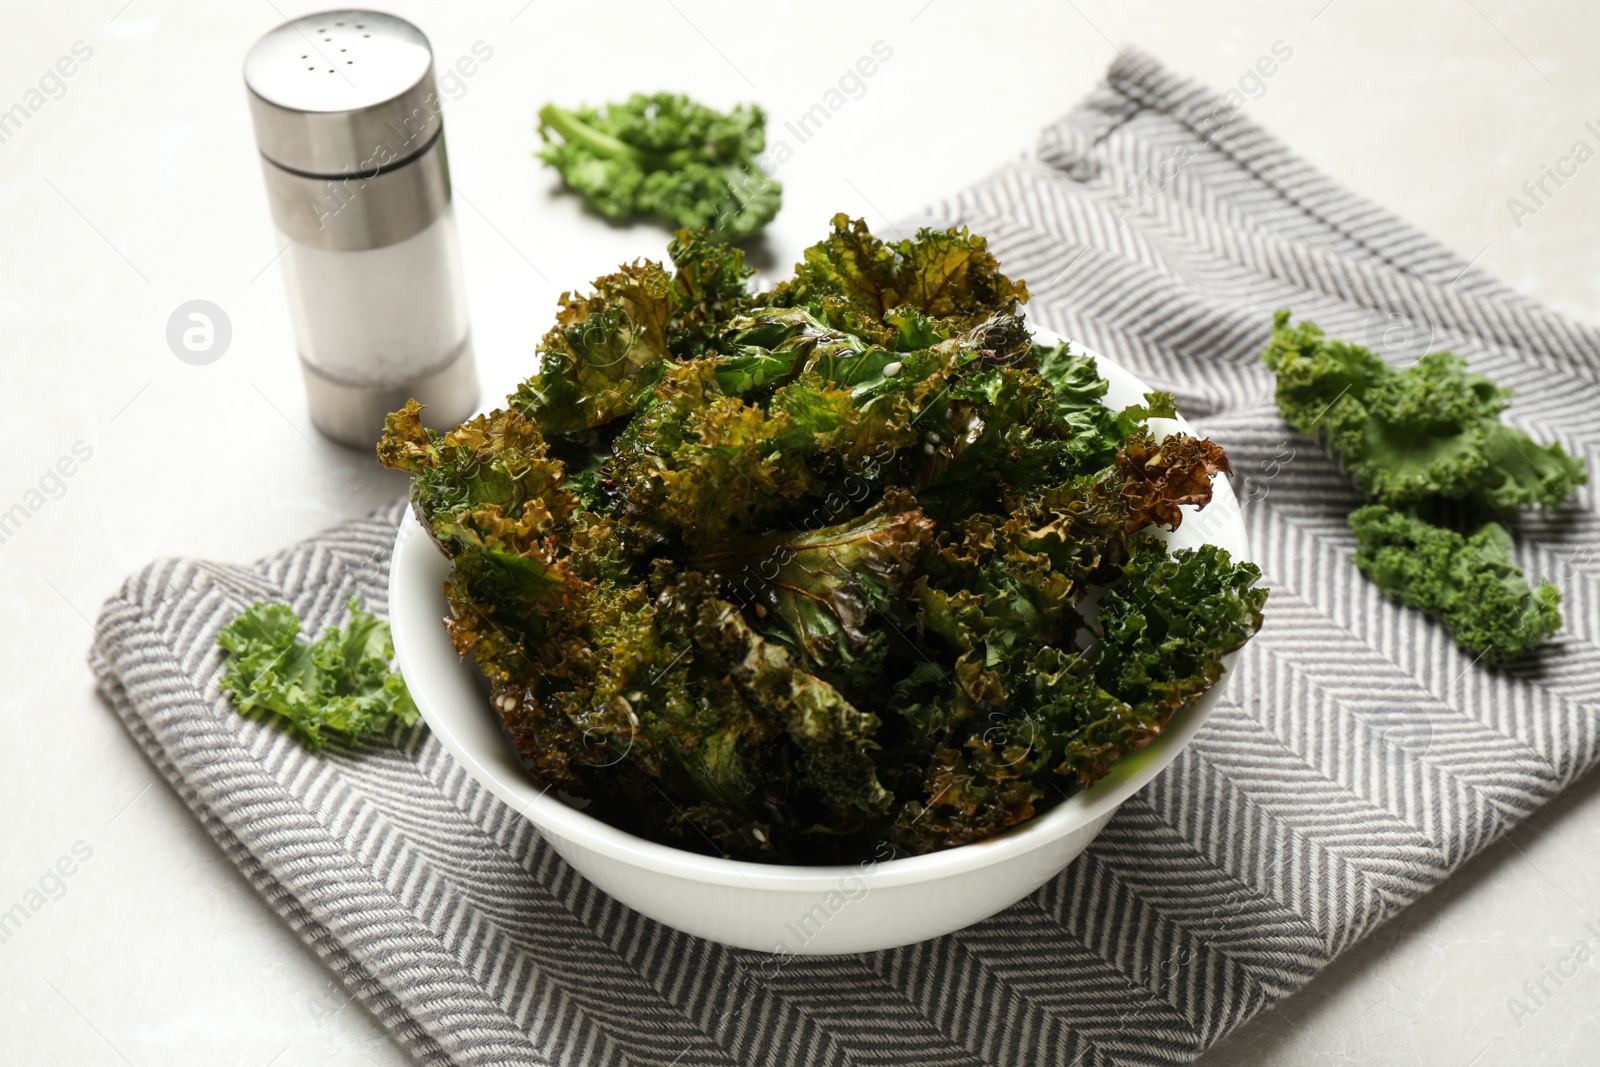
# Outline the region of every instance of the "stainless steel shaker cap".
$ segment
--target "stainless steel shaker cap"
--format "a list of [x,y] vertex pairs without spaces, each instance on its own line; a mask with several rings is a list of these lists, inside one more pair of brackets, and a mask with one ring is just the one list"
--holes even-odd
[[248,53],[243,67],[258,146],[264,156],[281,167],[310,176],[370,175],[400,164],[428,148],[442,127],[441,105],[435,87],[431,48],[425,35],[412,23],[386,13],[344,8],[296,18],[268,32]]

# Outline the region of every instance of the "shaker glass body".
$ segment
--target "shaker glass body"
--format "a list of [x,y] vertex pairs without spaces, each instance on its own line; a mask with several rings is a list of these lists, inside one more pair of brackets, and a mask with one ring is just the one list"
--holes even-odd
[[281,263],[312,421],[324,434],[355,447],[371,448],[383,430],[384,416],[414,398],[423,403],[428,424],[446,428],[470,416],[477,403],[477,386],[444,137],[442,109],[435,87],[431,47],[419,29],[400,18],[371,11],[339,10],[304,16],[276,28],[256,43],[245,60],[245,79],[273,220],[284,245]]

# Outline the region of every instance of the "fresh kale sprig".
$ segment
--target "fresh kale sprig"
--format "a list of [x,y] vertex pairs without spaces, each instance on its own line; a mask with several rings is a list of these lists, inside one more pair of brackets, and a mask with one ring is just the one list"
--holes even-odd
[[568,110],[549,103],[541,109],[539,130],[546,144],[538,156],[559,171],[564,181],[606,217],[620,220],[640,215],[660,217],[678,228],[708,229],[715,240],[736,241],[752,236],[773,219],[781,205],[781,185],[762,171],[756,161],[765,146],[765,114],[757,105],[739,106],[724,114],[679,94],[636,95],[599,109],[584,107]]
[[1442,619],[1462,647],[1492,664],[1503,663],[1531,649],[1560,629],[1559,590],[1547,581],[1532,589],[1511,558],[1513,544],[1510,534],[1499,523],[1487,522],[1467,537],[1383,505],[1372,505],[1356,510],[1348,520],[1359,541],[1355,561],[1362,573],[1407,605]]
[[1271,340],[1262,358],[1277,375],[1276,398],[1285,420],[1309,436],[1320,436],[1374,502],[1405,508],[1457,501],[1490,514],[1506,515],[1521,507],[1557,505],[1586,480],[1583,460],[1567,455],[1559,444],[1538,445],[1522,431],[1499,422],[1512,394],[1482,376],[1468,372],[1462,359],[1448,352],[1432,352],[1404,371],[1390,366],[1364,347],[1328,338],[1311,322],[1290,326],[1288,310],[1277,312]]
[[[1356,565],[1385,592],[1445,622],[1463,648],[1490,663],[1503,663],[1531,649],[1560,628],[1559,592],[1547,582],[1532,589],[1511,560],[1512,536],[1493,519],[1507,517],[1520,508],[1559,505],[1587,480],[1585,464],[1555,443],[1539,445],[1521,431],[1499,421],[1512,393],[1467,370],[1463,359],[1446,351],[1427,354],[1407,369],[1394,368],[1363,347],[1327,337],[1313,322],[1291,325],[1287,310],[1276,312],[1271,339],[1261,357],[1276,374],[1276,401],[1285,420],[1307,435],[1322,441],[1375,505],[1354,511],[1348,520],[1358,539]],[[1435,520],[1465,517],[1474,530],[1466,534],[1433,524]]]
[[230,655],[220,688],[232,695],[234,705],[241,714],[274,719],[309,748],[318,749],[331,739],[349,743],[387,731],[396,724],[408,727],[416,722],[419,713],[401,677],[389,668],[393,650],[388,624],[360,608],[354,596],[346,603],[350,616],[345,628],[330,628],[314,642],[300,641],[300,621],[288,605],[264,601],[253,604],[221,630],[216,643]]

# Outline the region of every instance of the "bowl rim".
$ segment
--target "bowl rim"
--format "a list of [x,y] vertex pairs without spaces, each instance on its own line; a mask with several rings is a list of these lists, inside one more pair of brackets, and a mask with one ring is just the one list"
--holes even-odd
[[[517,760],[515,777],[489,765],[453,726],[452,714],[440,706],[420,656],[423,643],[449,642],[437,612],[430,612],[432,626],[413,627],[405,609],[425,570],[437,570],[448,563],[409,506],[399,526],[391,562],[388,605],[397,665],[428,727],[467,773],[543,831],[630,866],[698,883],[805,892],[836,888],[842,879],[870,871],[873,885],[885,887],[942,880],[1015,859],[1106,818],[1169,765],[1199,729],[1231,680],[1237,651],[1223,658],[1223,676],[1194,704],[1180,710],[1155,741],[1117,761],[1105,779],[990,839],[918,855],[838,865],[771,864],[695,853],[633,835],[567,804],[546,787],[539,788]],[[1214,478],[1213,509],[1230,512],[1223,520],[1240,549],[1231,554],[1240,562],[1252,559],[1247,532],[1230,483],[1225,476]],[[1102,375],[1125,392],[1130,384],[1141,394],[1150,390],[1140,379],[1105,357],[1074,343],[1074,351],[1094,358]],[[1190,429],[1181,417],[1162,421],[1174,429]],[[1034,337],[1048,341],[1054,333],[1030,326]],[[494,714],[481,698],[474,714]],[[455,657],[450,653],[460,671],[476,669]],[[443,592],[436,581],[433,594],[442,608]],[[501,734],[504,749],[515,752],[509,738]]]

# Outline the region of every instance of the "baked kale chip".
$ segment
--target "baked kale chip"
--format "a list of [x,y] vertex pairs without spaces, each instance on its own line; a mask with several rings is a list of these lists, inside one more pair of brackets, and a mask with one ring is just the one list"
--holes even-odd
[[1036,347],[1020,314],[1026,286],[1003,275],[982,239],[958,228],[887,244],[844,216],[778,291],[752,295],[740,254],[685,230],[671,244],[671,264],[636,263],[563,300],[537,370],[500,409],[441,434],[423,428],[414,403],[390,415],[379,458],[412,474],[415,510],[454,565],[446,588],[452,641],[491,681],[493,702],[532,775],[617,827],[680,847],[777,862],[831,863],[877,855],[886,841],[904,855],[986,839],[1104,776],[1117,759],[1146,745],[1222,676],[1222,659],[1256,632],[1265,595],[1255,568],[1211,547],[1169,554],[1151,528],[1177,528],[1187,508],[1205,506],[1228,460],[1212,441],[1154,431],[1149,420],[1175,414],[1166,394],[1115,412],[1093,361],[1063,346]]

